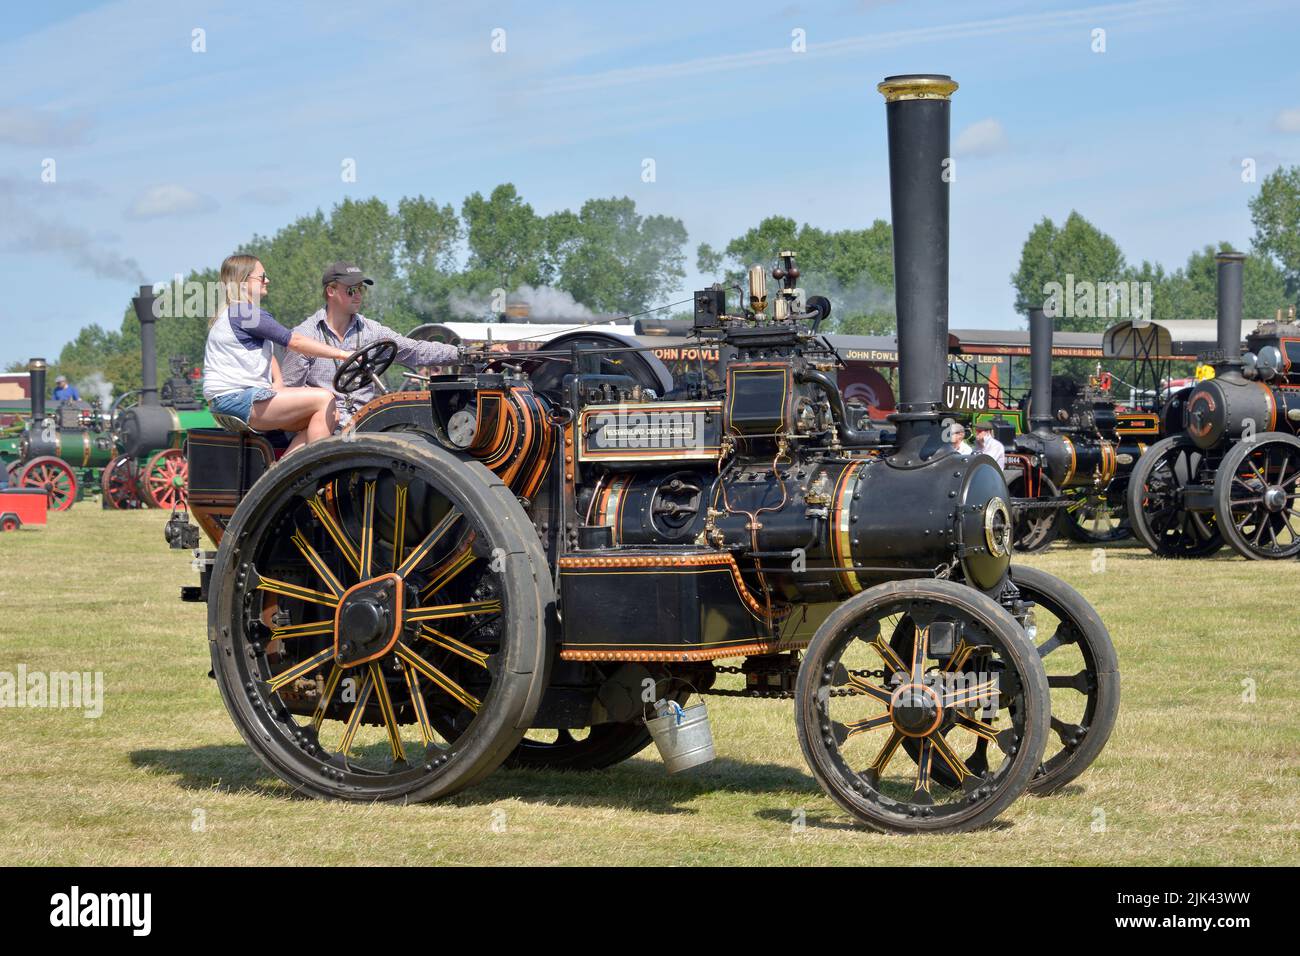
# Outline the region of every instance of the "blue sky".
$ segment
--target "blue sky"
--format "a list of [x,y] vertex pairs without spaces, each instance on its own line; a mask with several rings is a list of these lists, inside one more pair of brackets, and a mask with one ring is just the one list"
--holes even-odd
[[[661,300],[677,300],[703,281],[693,268],[696,243],[719,245],[776,212],[829,229],[860,227],[888,215],[883,102],[874,84],[893,72],[947,72],[961,83],[952,107],[957,173],[952,205],[952,322],[957,327],[1018,327],[1009,280],[1028,229],[1045,214],[1059,221],[1075,208],[1117,239],[1129,258],[1179,267],[1193,249],[1224,238],[1245,247],[1252,235],[1247,206],[1259,183],[1242,183],[1242,159],[1254,159],[1259,181],[1279,165],[1300,164],[1300,8],[1287,0],[976,3],[764,0],[706,3],[302,3],[74,2],[10,5],[0,46],[4,85],[0,98],[0,364],[57,352],[80,327],[94,321],[114,329],[137,284],[216,264],[237,244],[346,197],[424,195],[459,206],[465,195],[510,180],[543,215],[597,196],[630,195],[642,212],[680,216],[690,233],[687,280]],[[342,182],[341,163],[356,160],[357,182]],[[194,29],[205,30],[206,53],[191,51]],[[794,30],[805,31],[807,52],[791,50]],[[656,181],[640,178],[645,158],[655,159]],[[1093,51],[1095,29],[1105,30],[1105,52]],[[505,31],[505,53],[491,49],[497,29]],[[55,161],[55,182],[40,179],[48,159]]]

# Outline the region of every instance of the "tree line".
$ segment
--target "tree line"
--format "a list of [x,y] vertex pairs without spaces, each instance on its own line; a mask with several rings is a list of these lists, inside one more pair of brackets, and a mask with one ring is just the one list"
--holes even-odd
[[[679,292],[684,278],[688,234],[679,218],[640,214],[631,198],[590,199],[579,208],[540,216],[509,182],[484,195],[475,191],[456,208],[421,196],[402,198],[394,208],[377,198],[350,200],[301,217],[269,236],[255,235],[238,249],[261,258],[271,279],[266,305],[285,325],[293,326],[323,305],[319,280],[324,267],[340,258],[355,262],[377,281],[364,305],[365,313],[404,333],[422,323],[487,318],[485,304],[495,289],[510,293],[525,286],[557,288],[594,313],[641,313]],[[835,311],[829,331],[853,334],[889,334],[894,330],[892,229],[881,219],[867,228],[830,231],[773,214],[717,250],[705,242],[695,247],[697,270],[728,286],[743,288],[745,270],[756,262],[769,268],[782,250],[796,251],[804,289],[830,297]],[[1011,279],[1018,313],[1043,302],[1045,286],[1069,276],[1077,283],[1151,283],[1151,319],[1210,318],[1215,314],[1214,253],[1228,244],[1212,242],[1192,251],[1185,264],[1169,272],[1157,262],[1128,263],[1117,242],[1074,210],[1059,227],[1047,217],[1031,228]],[[1248,205],[1255,231],[1244,277],[1246,318],[1268,318],[1300,297],[1300,167],[1289,167],[1270,174]],[[117,330],[91,323],[63,348],[52,368],[76,382],[98,372],[120,393],[139,386],[139,325],[128,303]],[[201,364],[209,317],[206,313],[168,317],[157,325],[159,368],[173,355]],[[1100,332],[1116,319],[1099,308],[1069,308],[1056,319],[1057,329]],[[182,283],[215,283],[218,265],[183,276]],[[176,289],[173,301],[184,301],[183,289]]]

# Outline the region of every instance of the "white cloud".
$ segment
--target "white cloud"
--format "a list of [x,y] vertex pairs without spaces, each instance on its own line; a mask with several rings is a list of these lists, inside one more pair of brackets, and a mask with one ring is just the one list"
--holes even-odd
[[216,204],[210,199],[187,188],[176,184],[164,184],[149,188],[135,199],[126,213],[129,218],[140,220],[176,216],[185,216],[209,211],[216,208]]
[[1273,125],[1276,130],[1283,133],[1300,133],[1300,109],[1283,109],[1275,116]]
[[999,120],[988,118],[974,123],[966,127],[958,134],[954,146],[954,154],[971,156],[986,155],[1002,151],[1007,147],[1005,129]]

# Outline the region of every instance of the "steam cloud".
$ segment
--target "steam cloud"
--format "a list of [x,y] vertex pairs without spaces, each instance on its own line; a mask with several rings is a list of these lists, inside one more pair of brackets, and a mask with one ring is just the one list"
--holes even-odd
[[54,253],[63,256],[75,266],[103,278],[124,279],[137,285],[147,281],[136,259],[123,256],[86,230],[45,215],[35,208],[32,199],[37,189],[50,187],[27,186],[10,177],[0,177],[0,221],[5,221],[9,235],[3,247],[11,251]]
[[[550,318],[566,320],[591,319],[597,318],[597,314],[577,301],[567,291],[547,286],[534,287],[524,284],[507,296],[507,303],[523,302],[529,306],[531,318]],[[497,314],[493,308],[493,296],[490,292],[465,295],[452,295],[449,300],[450,310],[458,317],[474,320],[495,319]]]
[[113,383],[106,381],[103,375],[99,372],[94,372],[83,381],[79,389],[85,399],[89,400],[92,395],[99,400],[100,407],[105,410],[111,408],[113,401],[113,394],[114,388]]

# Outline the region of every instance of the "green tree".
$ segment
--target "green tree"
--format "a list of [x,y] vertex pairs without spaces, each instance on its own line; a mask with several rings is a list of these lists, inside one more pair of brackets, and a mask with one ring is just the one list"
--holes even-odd
[[[1010,277],[1016,292],[1015,309],[1024,316],[1031,307],[1044,304],[1052,283],[1065,287],[1072,281],[1075,288],[1083,288],[1078,283],[1087,282],[1094,289],[1104,283],[1126,281],[1129,275],[1124,255],[1115,241],[1097,228],[1076,211],[1072,211],[1059,229],[1047,216],[1032,228],[1023,246],[1018,270]],[[1097,315],[1098,308],[1090,315],[1081,315],[1072,303],[1063,303],[1063,313],[1056,317],[1055,328],[1065,331],[1101,331],[1114,321],[1114,317]]]
[[1288,293],[1292,298],[1300,294],[1300,166],[1280,168],[1264,179],[1257,195],[1248,202],[1255,231],[1253,246],[1258,253],[1274,257],[1281,265],[1286,280]]
[[679,288],[685,273],[683,248],[688,237],[682,221],[664,216],[639,216],[632,198],[588,199],[573,222],[565,218],[557,219],[552,236],[560,252],[558,285],[578,301],[599,312],[635,313],[645,310],[653,300]]
[[[1186,265],[1171,277],[1169,292],[1172,300],[1171,318],[1211,320],[1217,316],[1217,269],[1215,258],[1216,252],[1231,250],[1232,244],[1221,242],[1216,245],[1208,245],[1190,255]],[[1275,263],[1267,256],[1253,255],[1246,258],[1243,268],[1243,312],[1246,319],[1268,319],[1274,317],[1276,309],[1288,305],[1285,276]]]
[[535,285],[550,284],[554,267],[547,259],[548,236],[546,223],[518,194],[513,184],[506,183],[496,187],[487,199],[477,191],[464,200],[461,211],[465,226],[469,253],[466,268],[466,288],[513,290],[522,284]]

